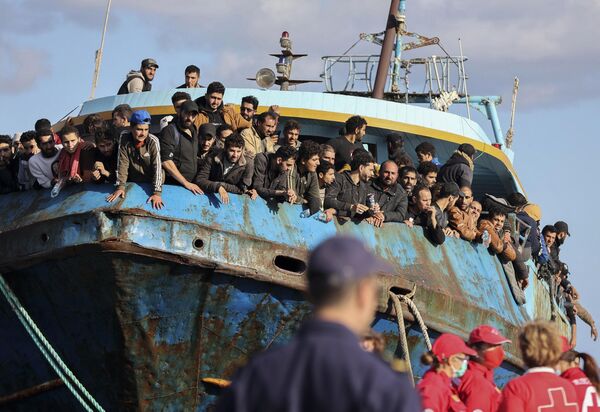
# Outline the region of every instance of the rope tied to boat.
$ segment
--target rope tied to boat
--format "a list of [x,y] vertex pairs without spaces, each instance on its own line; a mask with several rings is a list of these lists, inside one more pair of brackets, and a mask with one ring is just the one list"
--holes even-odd
[[412,300],[416,292],[416,285],[414,285],[412,290],[408,293],[404,295],[395,293],[390,290],[388,293],[393,303],[399,332],[399,342],[402,352],[402,357],[406,363],[407,371],[411,379],[411,381],[414,385],[414,377],[410,360],[410,351],[408,345],[407,335],[402,307],[402,303],[406,304],[416,320],[423,335],[427,349],[431,351],[432,345],[428,333],[428,329],[417,306]]
[[[12,309],[27,332],[42,354],[52,368],[63,381],[72,394],[80,403],[85,410],[89,412],[106,412],[81,383],[60,357],[35,323],[5,280],[0,273],[0,290]],[[81,395],[77,390],[81,391]]]

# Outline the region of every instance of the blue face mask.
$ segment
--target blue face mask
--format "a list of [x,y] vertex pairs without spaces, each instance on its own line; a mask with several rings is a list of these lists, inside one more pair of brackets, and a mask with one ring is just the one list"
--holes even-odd
[[454,367],[452,367],[454,374],[454,378],[460,378],[464,375],[467,370],[468,364],[468,360],[466,359],[464,360],[463,360],[460,368],[458,369],[454,369]]

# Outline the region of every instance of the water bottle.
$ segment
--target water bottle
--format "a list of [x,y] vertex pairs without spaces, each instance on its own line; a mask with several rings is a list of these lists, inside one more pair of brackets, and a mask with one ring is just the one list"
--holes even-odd
[[306,209],[302,211],[300,215],[300,218],[307,218],[311,216],[310,211],[310,209]]
[[327,214],[323,211],[319,211],[312,217],[317,220],[325,223],[329,223],[327,221]]
[[52,189],[51,194],[51,198],[53,198],[57,197],[63,187],[65,183],[65,179],[64,178],[60,178],[62,179],[59,179]]
[[367,207],[372,210],[374,208],[375,204],[375,195],[372,193],[368,193],[366,199]]
[[491,239],[490,238],[489,232],[486,230],[484,230],[482,236],[482,240],[483,244],[486,248],[489,247]]

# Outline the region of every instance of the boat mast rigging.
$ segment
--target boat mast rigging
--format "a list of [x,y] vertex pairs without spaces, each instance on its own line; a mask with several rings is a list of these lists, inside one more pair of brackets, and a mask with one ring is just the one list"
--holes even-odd
[[105,37],[107,29],[109,14],[112,0],[108,0],[105,15],[100,47],[95,54],[95,65],[94,74],[93,78],[91,91],[89,99],[90,100],[94,99],[98,80],[103,52],[104,45],[105,41]]

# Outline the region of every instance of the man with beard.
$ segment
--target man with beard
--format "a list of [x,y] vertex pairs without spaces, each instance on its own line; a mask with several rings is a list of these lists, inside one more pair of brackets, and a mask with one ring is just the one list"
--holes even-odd
[[463,240],[472,241],[477,237],[477,220],[474,220],[470,207],[473,202],[473,196],[471,188],[465,186],[460,189],[464,196],[460,197],[455,206],[449,208],[448,215],[449,227],[458,233]]
[[142,60],[140,71],[131,70],[126,77],[126,79],[119,89],[117,94],[121,95],[122,94],[136,93],[150,91],[152,87],[151,83],[155,76],[156,71],[159,67],[156,60],[149,58]]
[[246,96],[242,98],[240,108],[240,115],[247,121],[251,123],[256,112],[258,107],[259,102],[256,97],[249,95],[251,96]]
[[438,167],[432,162],[426,161],[428,162],[421,162],[417,169],[421,182],[430,188],[435,185],[437,181]]
[[153,208],[160,209],[164,206],[161,195],[163,180],[160,153],[160,144],[157,137],[149,133],[151,118],[149,113],[144,110],[138,110],[133,113],[130,119],[130,133],[123,135],[120,144],[117,164],[116,181],[117,190],[106,197],[107,202],[112,202],[119,198],[125,198],[125,186],[127,182],[146,183],[152,183],[153,192],[146,203],[151,203]]
[[202,87],[200,84],[200,70],[197,66],[193,65],[188,65],[184,72],[185,80],[184,84],[177,87],[178,89],[191,88],[198,88]]
[[298,150],[301,144],[299,140],[301,130],[300,125],[297,121],[293,120],[288,120],[284,126],[284,128],[281,137],[279,137],[278,143],[275,147],[275,151],[279,147],[285,145],[290,145]]
[[344,130],[344,134],[334,139],[329,140],[327,143],[331,145],[334,149],[336,154],[335,161],[335,167],[338,172],[346,165],[351,163],[352,157],[352,153],[358,148],[363,148],[361,142],[366,133],[367,122],[362,116],[351,116],[345,123]]
[[326,191],[326,195],[324,205],[325,208],[334,208],[340,218],[347,219],[361,219],[367,217],[367,213],[371,210],[366,204],[368,183],[374,173],[374,160],[370,154],[361,152],[353,156],[350,165],[350,171],[343,172],[336,175],[335,181]]
[[320,146],[318,143],[311,141],[305,141],[298,151],[298,157],[295,166],[291,171],[291,179],[292,185],[297,197],[296,201],[309,209],[311,215],[320,210],[320,201],[318,177],[316,171],[320,162],[319,158]]
[[241,194],[248,194],[253,201],[257,196],[256,190],[250,188],[254,170],[254,166],[252,160],[246,159],[243,153],[244,145],[244,141],[239,134],[236,133],[229,136],[225,142],[225,147],[223,151],[213,152],[208,156],[207,160],[200,168],[196,181],[201,188],[207,193],[218,193],[222,203],[229,204],[229,197],[228,193]]
[[198,162],[199,162],[198,170],[200,170],[201,166],[207,161],[209,157],[215,155],[218,150],[215,146],[216,138],[216,129],[214,125],[210,123],[206,123],[201,126],[200,127],[198,135],[199,141]]
[[[324,203],[326,190],[335,180],[335,169],[333,164],[326,161],[320,160],[319,165],[317,168],[317,174],[319,182],[319,187],[320,201],[321,209],[324,209]],[[323,210],[326,216],[326,222],[331,221],[336,213],[335,209],[331,208]]]
[[372,181],[368,192],[374,196],[374,200],[378,207],[378,211],[371,217],[367,218],[367,221],[377,227],[381,227],[384,222],[403,222],[406,218],[408,203],[408,198],[406,193],[398,183],[398,168],[396,163],[392,160],[387,160],[381,164],[378,178]]
[[223,84],[219,82],[213,82],[208,85],[206,95],[194,100],[199,109],[199,113],[194,122],[197,128],[206,123],[212,123],[217,127],[224,123],[229,124],[235,131],[246,128],[251,127],[251,122],[243,118],[240,113],[236,112],[233,106],[223,104],[223,97],[225,92],[225,88]]
[[97,132],[95,136],[95,141],[96,145],[92,175],[92,180],[98,183],[103,183],[107,182],[114,183],[116,179],[117,158],[118,154],[117,145],[111,135],[106,131],[101,132]]
[[90,182],[92,179],[92,172],[94,160],[94,147],[93,143],[83,141],[80,137],[78,129],[73,126],[66,125],[61,131],[61,139],[63,147],[58,158],[58,180],[68,184],[77,184],[85,182]]
[[18,174],[18,183],[21,190],[30,190],[36,183],[36,179],[31,173],[29,167],[29,160],[40,151],[35,140],[36,135],[36,131],[27,131],[20,136],[19,140],[22,147],[22,151],[18,158],[19,167]]
[[194,121],[197,119],[199,111],[196,103],[191,101],[187,101],[182,104],[176,120],[163,129],[160,145],[162,165],[166,172],[167,176],[166,183],[171,184],[178,184],[195,194],[203,194],[203,191],[193,182],[197,173],[198,163],[197,157],[199,144],[198,139],[198,133]]
[[18,182],[17,178],[19,163],[13,159],[12,152],[12,139],[7,135],[0,135],[0,194],[4,194],[17,191],[19,190]]
[[262,112],[256,119],[256,125],[243,130],[241,134],[245,141],[245,153],[247,157],[254,158],[259,153],[267,152],[268,153],[273,153],[273,150],[267,150],[267,142],[275,132],[276,126],[276,119],[273,113],[269,112]]
[[513,261],[517,258],[517,256],[512,244],[510,229],[505,229],[504,224],[506,219],[506,215],[503,211],[496,209],[492,209],[486,218],[480,220],[478,228],[481,238],[485,230],[489,234],[490,242],[488,249],[492,254],[499,256],[500,260],[504,262]]
[[289,146],[282,146],[274,153],[259,153],[254,159],[254,168],[253,187],[261,197],[269,201],[274,200],[278,202],[296,203],[296,194],[289,181],[289,172],[294,167],[297,151],[293,148]]
[[436,214],[436,210],[432,205],[432,198],[430,189],[423,185],[416,185],[413,189],[412,199],[405,222],[409,227],[420,226],[423,228],[423,232],[426,238],[434,245],[440,245],[444,243],[445,239],[445,235],[443,229],[437,220]]
[[452,182],[442,183],[440,192],[433,204],[436,211],[436,218],[438,223],[442,228],[447,237],[459,237],[452,229],[448,227],[448,211],[453,207],[454,207],[459,198],[464,195],[456,184]]
[[399,170],[400,180],[400,184],[408,196],[412,196],[412,191],[417,183],[417,171],[414,167],[410,166],[404,166]]
[[56,145],[53,131],[50,129],[40,129],[36,134],[36,142],[41,152],[36,154],[29,159],[29,169],[31,173],[36,180],[38,185],[44,188],[49,188],[53,187],[57,180],[57,161],[62,145]]

